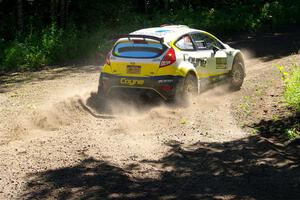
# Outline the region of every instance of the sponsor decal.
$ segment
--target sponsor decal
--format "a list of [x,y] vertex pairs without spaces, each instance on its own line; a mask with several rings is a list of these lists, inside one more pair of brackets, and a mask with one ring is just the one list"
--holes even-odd
[[144,80],[133,80],[125,78],[121,78],[120,81],[121,84],[124,85],[134,86],[135,85],[144,85]]
[[173,83],[175,81],[171,80],[158,80],[159,85],[160,84],[169,83]]
[[225,69],[227,64],[227,59],[225,58],[216,58],[216,68],[219,69]]
[[184,61],[187,61],[193,64],[195,68],[198,67],[206,67],[207,63],[207,59],[203,58],[201,58],[189,57],[188,54],[184,54]]

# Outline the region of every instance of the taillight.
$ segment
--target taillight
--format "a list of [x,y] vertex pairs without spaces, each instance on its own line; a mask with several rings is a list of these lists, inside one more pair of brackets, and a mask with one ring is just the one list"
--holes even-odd
[[175,61],[176,63],[176,56],[175,52],[173,48],[170,48],[165,55],[160,64],[160,67],[163,67],[168,66],[174,63]]
[[111,51],[107,54],[105,61],[105,64],[110,65],[111,63],[110,64]]
[[161,88],[160,89],[164,90],[165,91],[169,91],[173,89],[173,86],[169,85],[163,85],[159,87]]

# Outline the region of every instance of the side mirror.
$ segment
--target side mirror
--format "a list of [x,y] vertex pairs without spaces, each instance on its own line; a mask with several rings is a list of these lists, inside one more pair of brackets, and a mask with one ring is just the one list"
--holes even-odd
[[208,49],[214,50],[213,51],[215,55],[216,53],[216,52],[220,50],[220,48],[211,43],[210,43],[207,45]]
[[218,50],[219,52],[220,48],[214,45],[212,45],[212,49],[214,52],[215,55],[217,52]]
[[219,51],[221,49],[219,47],[215,46],[213,46],[213,50],[215,51]]

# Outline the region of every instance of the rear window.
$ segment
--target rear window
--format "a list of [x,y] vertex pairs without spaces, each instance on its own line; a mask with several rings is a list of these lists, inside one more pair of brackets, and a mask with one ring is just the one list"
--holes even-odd
[[134,58],[152,58],[160,56],[164,51],[165,49],[163,44],[141,40],[134,41],[130,40],[131,41],[124,41],[119,43],[115,45],[113,52],[114,55],[119,57]]

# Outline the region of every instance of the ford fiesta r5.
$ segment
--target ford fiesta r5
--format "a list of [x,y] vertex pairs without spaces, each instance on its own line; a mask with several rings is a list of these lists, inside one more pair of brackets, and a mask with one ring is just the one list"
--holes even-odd
[[229,77],[231,86],[233,89],[237,90],[241,88],[245,75],[245,68],[243,56],[240,50],[234,49],[221,41],[211,34],[204,31],[194,29],[181,25],[170,26],[142,29],[121,37],[117,41],[107,57],[101,72],[98,91],[99,95],[107,96],[114,93],[123,92],[127,93],[134,92],[155,94],[160,96],[165,100],[171,100],[179,95],[183,96],[187,93],[201,92],[204,86],[223,77]]

